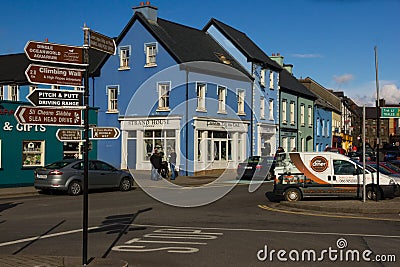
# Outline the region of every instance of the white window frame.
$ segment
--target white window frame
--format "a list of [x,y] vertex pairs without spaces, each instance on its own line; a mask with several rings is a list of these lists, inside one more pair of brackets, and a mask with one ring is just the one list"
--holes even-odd
[[19,99],[19,89],[17,85],[9,85],[8,88],[8,99],[12,101],[18,101]]
[[260,74],[260,85],[263,87],[267,86],[266,85],[266,79],[265,75],[266,71],[265,69],[261,69]]
[[157,66],[156,58],[158,51],[158,44],[155,42],[151,43],[146,43],[144,46],[144,48],[146,56],[146,62],[145,67],[153,67]]
[[196,111],[206,112],[206,98],[207,84],[203,82],[197,82],[196,84],[197,102],[197,107]]
[[274,89],[274,73],[271,69],[269,77],[270,84],[269,85],[270,89]]
[[238,109],[237,114],[240,115],[245,115],[245,90],[241,89],[237,89],[237,93]]
[[0,100],[4,100],[4,87],[0,85]]
[[158,99],[158,111],[169,111],[170,109],[169,102],[171,86],[171,82],[159,82],[157,83]]
[[29,86],[29,93],[31,93],[35,90],[39,88],[38,87],[37,85],[33,85]]
[[61,86],[57,85],[51,85],[51,89],[53,90],[57,90],[61,89]]
[[308,126],[311,127],[312,127],[313,124],[312,119],[312,107],[310,106],[308,106],[308,115],[307,113],[308,117]]
[[290,151],[292,151],[295,147],[296,149],[296,141],[295,137],[291,137],[290,140]]
[[217,86],[218,105],[218,113],[226,113],[226,90],[227,90],[225,86]]
[[262,97],[260,99],[260,117],[261,119],[265,119],[265,99],[266,98]]
[[125,46],[122,46],[118,48],[119,60],[119,66],[118,70],[129,70],[130,68],[130,62],[131,50],[131,46],[129,45]]
[[301,104],[300,109],[300,122],[301,126],[304,126],[305,124],[305,105],[303,104]]
[[107,112],[108,113],[118,113],[118,96],[120,92],[119,87],[118,85],[109,85],[111,86],[107,86],[106,93],[108,97]]
[[288,138],[286,137],[282,137],[282,146],[286,152],[287,150],[288,152]]
[[[22,167],[33,167],[44,166],[45,164],[45,141],[43,140],[23,140],[22,153]],[[39,147],[36,146],[35,143],[37,144],[41,143]],[[39,159],[39,163],[37,162]],[[26,145],[24,144],[27,143]]]
[[269,120],[274,120],[274,101],[275,100],[271,99],[269,101]]
[[295,124],[295,102],[291,101],[290,104],[290,124],[293,125]]
[[287,100],[282,100],[282,123],[286,124],[287,122]]

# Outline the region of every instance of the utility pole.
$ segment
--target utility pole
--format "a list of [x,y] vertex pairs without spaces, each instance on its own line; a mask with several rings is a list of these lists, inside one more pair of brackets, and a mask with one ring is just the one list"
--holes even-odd
[[378,70],[378,61],[377,46],[374,47],[375,55],[375,60],[376,86],[377,98],[376,107],[377,127],[377,149],[376,153],[377,177],[377,186],[375,187],[376,201],[378,201],[379,183],[379,169],[380,163],[379,159],[380,151],[380,129],[381,131],[380,122],[380,106],[379,91]]

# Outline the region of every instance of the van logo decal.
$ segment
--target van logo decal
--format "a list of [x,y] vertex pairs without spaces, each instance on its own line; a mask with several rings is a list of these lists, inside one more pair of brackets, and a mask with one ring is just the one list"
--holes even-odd
[[310,164],[311,169],[315,171],[316,172],[324,172],[328,167],[328,160],[324,157],[320,156],[316,156],[311,160]]

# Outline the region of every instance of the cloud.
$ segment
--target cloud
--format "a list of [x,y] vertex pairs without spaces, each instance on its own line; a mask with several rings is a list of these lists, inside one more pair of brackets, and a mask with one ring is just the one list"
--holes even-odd
[[386,104],[399,104],[400,102],[400,88],[398,88],[396,84],[386,84],[380,89],[379,96],[380,99],[385,99]]
[[[376,85],[374,81],[372,81],[365,84],[359,88],[354,88],[347,90],[346,89],[346,93],[357,105],[361,106],[365,104],[367,106],[376,106]],[[379,98],[385,100],[386,104],[400,104],[400,89],[397,84],[392,81],[380,81]]]
[[319,54],[291,54],[292,57],[303,58],[322,58],[323,56]]
[[337,76],[335,74],[334,78],[335,82],[339,84],[343,84],[348,82],[354,79],[354,76],[351,74],[343,74],[345,75]]

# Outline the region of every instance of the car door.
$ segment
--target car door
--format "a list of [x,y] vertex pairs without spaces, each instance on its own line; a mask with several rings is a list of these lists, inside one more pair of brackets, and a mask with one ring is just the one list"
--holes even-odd
[[104,162],[100,161],[94,161],[94,165],[95,169],[94,171],[95,175],[95,179],[96,187],[101,188],[111,187],[115,187],[119,185],[120,174],[117,169],[110,165]]

